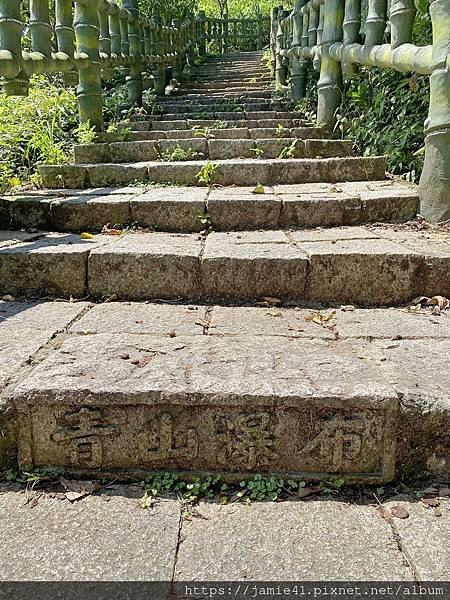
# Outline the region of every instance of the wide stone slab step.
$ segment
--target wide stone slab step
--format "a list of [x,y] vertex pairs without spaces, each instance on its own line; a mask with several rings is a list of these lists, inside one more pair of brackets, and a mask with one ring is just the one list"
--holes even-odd
[[308,159],[232,159],[216,161],[150,162],[59,165],[41,165],[39,170],[44,186],[51,189],[102,187],[121,185],[138,182],[168,183],[186,185],[198,185],[206,178],[209,184],[247,186],[254,186],[260,183],[264,185],[272,185],[282,181],[288,184],[328,182],[381,180],[385,177],[386,161],[384,157],[348,157],[342,158]]
[[[7,381],[15,381],[3,392],[5,410],[0,413],[3,447],[18,457],[20,469],[30,472],[39,467],[56,467],[95,477],[141,475],[152,470],[171,469],[193,473],[222,473],[231,480],[259,472],[299,478],[348,480],[366,483],[389,481],[396,476],[424,473],[446,478],[450,467],[448,436],[450,421],[448,358],[450,347],[450,315],[432,316],[431,309],[414,314],[398,310],[339,310],[323,325],[313,320],[313,311],[272,308],[182,306],[146,304],[56,305],[42,304],[0,303],[5,320],[0,321],[0,339],[7,339],[18,360],[6,366]],[[34,347],[45,347],[19,378],[16,373],[29,357],[21,339],[10,335],[20,321],[26,339],[39,337]],[[65,330],[49,347],[52,323],[55,331]],[[46,327],[34,328],[44,317]]]
[[212,129],[233,129],[237,128],[254,129],[271,129],[282,128],[283,135],[287,130],[308,127],[315,133],[309,137],[322,137],[322,134],[316,135],[315,132],[319,130],[323,132],[323,129],[303,120],[297,119],[281,119],[283,118],[254,120],[242,119],[233,119],[229,120],[215,119],[194,119],[189,117],[181,119],[170,118],[169,120],[165,120],[166,116],[156,117],[151,120],[120,124],[122,127],[126,127],[133,133],[137,131],[142,132],[159,130],[169,131],[193,129],[195,127],[208,127]]
[[213,232],[205,238],[196,234],[153,233],[131,232],[122,236],[101,235],[88,240],[69,234],[46,234],[41,238],[10,244],[0,248],[0,294],[39,296],[114,298],[125,300],[178,299],[193,300],[248,301],[268,297],[299,303],[333,303],[366,306],[394,305],[409,302],[417,296],[450,296],[450,244],[448,235],[441,233],[398,232],[389,228],[351,227],[319,230]]
[[[197,139],[205,135],[210,139],[252,139],[256,140],[277,139],[291,139],[295,138],[304,139],[320,139],[324,137],[325,131],[320,127],[273,128],[256,128],[240,127],[214,128],[214,122],[209,122],[209,125],[197,125],[190,128],[182,129],[162,130],[154,129],[150,131],[131,131],[127,133],[126,141],[161,140],[164,139]],[[99,143],[115,142],[121,141],[121,137],[120,133],[104,132],[97,134]]]
[[[202,119],[219,120],[248,120],[252,121],[284,119],[292,120],[300,122],[305,122],[305,115],[301,112],[291,111],[267,110],[265,111],[246,111],[226,112],[204,113],[209,116],[202,117]],[[179,115],[172,114],[164,114],[162,115],[154,114],[137,115],[130,118],[130,123],[143,122],[148,122],[172,120],[176,118],[183,120]],[[188,119],[192,118],[192,114],[184,118]]]
[[376,222],[400,222],[415,218],[419,204],[418,189],[392,181],[346,183],[342,184],[302,184],[294,186],[265,187],[264,194],[253,194],[253,188],[213,188],[145,187],[29,192],[0,198],[0,227],[12,229],[38,229],[67,232],[101,231],[105,225],[123,227],[129,224],[160,231],[183,232],[201,231],[206,226],[202,223],[206,215],[214,231],[327,227]]
[[313,139],[238,139],[207,139],[195,136],[189,139],[166,139],[143,141],[137,141],[75,145],[74,150],[75,163],[124,163],[160,160],[168,161],[173,160],[199,160],[210,159],[215,160],[224,159],[261,157],[268,158],[323,158],[352,156],[352,142],[339,140]]

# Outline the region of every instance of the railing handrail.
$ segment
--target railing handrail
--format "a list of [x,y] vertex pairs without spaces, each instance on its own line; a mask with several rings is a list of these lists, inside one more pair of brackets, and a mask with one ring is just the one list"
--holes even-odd
[[[420,46],[412,43],[413,26],[416,13],[414,0],[391,0],[388,12],[388,0],[369,0],[364,34],[361,34],[361,0],[297,0],[293,10],[285,12],[281,6],[273,9],[271,24],[271,57],[274,74],[279,85],[285,86],[289,69],[291,73],[291,94],[295,101],[306,96],[306,62],[312,59],[314,68],[321,73],[317,85],[318,99],[317,122],[332,132],[336,123],[336,116],[342,100],[343,78],[355,76],[359,65],[384,69],[389,68],[402,72],[414,71],[430,77],[430,97],[429,114],[425,124],[425,161],[421,179],[421,213],[434,221],[450,219],[450,0],[430,0],[430,11],[433,33],[433,44]],[[389,31],[390,42],[385,42],[386,31]]]
[[[166,92],[166,67],[173,67],[173,79],[176,84],[186,77],[198,59],[206,55],[208,44],[216,43],[220,52],[228,51],[230,40],[236,42],[238,36],[232,25],[249,24],[249,19],[211,19],[202,12],[197,16],[190,16],[182,21],[174,20],[171,25],[164,24],[159,16],[148,17],[139,11],[137,0],[124,0],[123,7],[112,0],[55,0],[55,13],[50,15],[49,0],[30,0],[30,17],[27,24],[31,41],[31,49],[22,48],[25,25],[21,18],[21,0],[0,0],[0,73],[6,93],[10,95],[28,95],[30,75],[52,73],[78,73],[79,83],[77,90],[81,122],[88,122],[98,130],[103,129],[102,102],[102,78],[115,67],[126,71],[130,104],[142,105],[143,75],[148,68],[152,71],[155,91],[160,96]],[[250,21],[257,25],[255,29],[256,46],[262,48],[263,22],[260,18]]]

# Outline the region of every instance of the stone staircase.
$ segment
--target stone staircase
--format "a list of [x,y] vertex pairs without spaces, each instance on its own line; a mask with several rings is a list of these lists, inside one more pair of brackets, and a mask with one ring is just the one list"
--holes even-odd
[[[445,376],[450,337],[449,314],[401,308],[419,296],[450,296],[450,241],[446,229],[406,224],[418,214],[417,188],[385,176],[385,157],[354,156],[351,142],[331,138],[285,101],[275,100],[261,52],[212,58],[198,68],[190,83],[159,101],[152,114],[138,115],[127,125],[131,131],[101,134],[99,143],[76,146],[74,164],[40,167],[46,189],[0,198],[0,295],[27,298],[28,303],[4,301],[0,328],[18,355],[0,388],[6,411],[0,421],[10,456],[18,453],[21,467],[58,466],[86,474],[141,474],[149,469],[172,468],[190,473],[223,471],[231,478],[257,471],[313,478],[345,478],[352,481],[375,482],[424,471],[449,473],[449,388]],[[16,337],[8,338],[8,327],[18,327],[18,315],[30,314],[34,324],[47,309],[58,314],[47,340],[25,356]],[[71,299],[70,303],[29,303],[30,299]]]

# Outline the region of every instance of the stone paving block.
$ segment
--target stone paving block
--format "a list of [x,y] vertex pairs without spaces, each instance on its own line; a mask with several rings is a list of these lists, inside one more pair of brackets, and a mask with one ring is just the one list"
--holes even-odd
[[363,362],[377,367],[401,399],[398,423],[398,433],[397,468],[408,476],[414,476],[423,469],[440,477],[448,477],[450,470],[450,389],[448,374],[448,359],[450,348],[449,339],[429,339],[418,339],[391,341],[375,341],[368,345],[354,345],[353,352]]
[[309,299],[321,302],[333,301],[344,303],[352,303],[364,306],[385,305],[406,302],[417,296],[417,289],[422,260],[419,254],[406,250],[400,245],[387,240],[373,239],[362,239],[338,237],[333,240],[324,236],[323,241],[307,241],[307,236],[302,232],[293,232],[293,236],[300,250],[308,255],[310,267],[306,295]]
[[[297,339],[291,341],[273,337],[269,346],[264,338],[201,336],[180,337],[109,334],[73,336],[65,341],[61,348],[39,364],[15,390],[14,401],[21,416],[20,457],[22,468],[27,469],[35,465],[64,465],[82,469],[125,469],[173,468],[203,471],[222,469],[238,477],[244,472],[289,472],[294,475],[320,477],[319,473],[346,473],[346,477],[368,482],[392,478],[395,453],[394,411],[397,405],[397,397],[376,370],[352,355],[348,348],[333,341]],[[65,443],[64,433],[67,419],[77,421],[77,414],[87,422],[99,418],[105,429],[98,444],[89,456],[77,452],[77,446]],[[354,432],[347,448],[334,452],[335,431]],[[234,434],[246,436],[246,431],[255,431],[257,448],[233,442]],[[173,432],[173,442],[158,443],[159,436],[169,429]]]
[[281,201],[268,189],[262,194],[254,194],[250,191],[242,194],[241,188],[212,189],[208,199],[208,211],[214,229],[221,231],[228,230],[277,229],[281,207]]
[[184,231],[188,232],[201,231],[204,227],[200,221],[200,216],[205,214],[208,189],[191,187],[187,188],[178,187],[170,188],[165,188],[153,188],[148,190],[143,194],[131,200],[131,220],[142,226],[167,231]]
[[143,300],[159,298],[194,297],[199,295],[199,264],[200,242],[195,235],[162,233],[151,233],[147,234],[129,234],[106,247],[91,251],[89,258],[88,281],[89,292],[96,297],[107,297],[114,295],[119,299],[128,299]]
[[134,162],[142,162],[154,160],[158,159],[158,145],[156,141],[148,140],[144,141],[137,141],[119,142],[111,143],[110,145],[111,161],[95,161],[98,162],[129,163]]
[[250,136],[248,128],[236,127],[237,128],[222,129],[216,128],[212,130],[211,134],[211,138],[219,140],[220,139],[248,139]]
[[50,228],[59,231],[83,231],[93,229],[101,230],[104,225],[125,224],[130,222],[130,196],[127,195],[111,194],[103,196],[83,195],[70,198],[60,199],[54,199],[50,207],[50,213],[48,219],[48,224]]
[[[357,506],[331,501],[309,501],[311,502],[258,503],[247,506],[236,504],[232,506],[221,506],[201,503],[197,511],[204,517],[183,523],[182,536],[175,571],[175,580],[288,581],[400,581],[412,579],[412,573],[404,563],[393,539],[389,525],[380,518],[375,508],[370,506]],[[236,548],[252,549],[245,552],[236,552]],[[221,540],[219,544],[210,544],[211,539]]]
[[114,164],[110,164],[92,165],[88,165],[86,169],[91,187],[99,187],[111,185],[119,185],[128,184],[134,181],[143,181],[148,180],[148,169],[146,163],[126,164]]
[[30,233],[23,231],[0,231],[0,248],[11,246],[26,242],[30,242],[35,241],[41,238],[44,234],[39,232],[35,233]]
[[317,158],[318,157],[345,157],[352,156],[352,142],[344,140],[316,139],[305,139],[303,152],[305,157]]
[[207,239],[202,261],[202,271],[203,291],[206,297],[234,299],[257,298],[268,296],[299,298],[304,296],[308,265],[306,255],[292,246],[282,232],[274,231],[257,231],[259,232],[227,233],[212,233]]
[[204,335],[205,319],[210,307],[195,305],[152,304],[135,302],[128,302],[116,303],[109,303],[96,305],[91,309],[71,327],[70,332],[80,334],[107,333],[111,331],[112,323],[114,323],[114,330],[118,333],[124,333],[154,335],[171,337],[181,336]]
[[391,510],[396,506],[400,506],[406,509],[410,516],[406,519],[394,519],[395,526],[400,536],[403,550],[415,569],[420,582],[448,582],[450,578],[450,501],[442,498],[439,509],[441,516],[437,516],[434,509],[426,506],[421,502],[398,501],[394,500],[384,503],[386,509]]
[[364,222],[362,214],[361,200],[358,196],[346,194],[335,195],[326,192],[322,195],[318,194],[284,194],[278,196],[282,202],[282,208],[279,222],[281,227],[299,227],[303,228],[324,227],[332,227],[342,225],[354,225]]
[[253,151],[255,147],[255,141],[248,139],[229,139],[225,140],[221,139],[212,139],[208,141],[209,151],[209,155],[211,159],[249,158],[255,158],[255,154]]
[[[85,165],[39,165],[38,171],[42,178],[43,186],[47,188],[62,188],[73,189],[86,187],[87,170]],[[92,185],[96,185],[91,182]]]
[[97,238],[93,240],[81,240],[79,236],[66,234],[47,234],[45,238],[0,248],[0,294],[22,295],[29,296],[54,295],[64,298],[71,296],[81,297],[86,295],[86,280],[87,256],[92,249],[106,243],[106,238]]
[[[59,332],[65,329],[86,308],[87,304],[47,303],[4,302],[0,300],[0,393],[5,386],[13,381],[21,367],[27,365],[32,357]],[[17,466],[17,421],[14,409],[9,400],[3,399],[0,403],[0,470]]]
[[89,143],[87,144],[80,144],[74,145],[74,155],[75,163],[79,164],[100,163],[114,162],[111,151],[111,147],[109,143]]
[[442,295],[446,297],[450,297],[450,238],[446,232],[439,232],[395,231],[389,228],[378,227],[377,231],[381,236],[389,240],[410,251],[419,253],[424,257],[423,264],[423,269],[418,284],[418,295],[434,296],[435,295]]
[[114,490],[106,494],[92,496],[72,504],[43,495],[39,498],[35,507],[31,509],[23,493],[11,492],[0,494],[0,517],[2,524],[2,553],[0,559],[1,579],[11,581],[158,581],[171,579],[177,546],[180,505],[175,499],[159,502],[149,511],[142,510],[138,503],[139,490],[120,494],[120,487],[114,496]]
[[173,129],[182,130],[190,129],[186,120],[184,119],[182,120],[172,120],[168,121],[162,120],[155,121],[154,126],[149,129],[157,129],[162,131],[173,130]]
[[50,193],[47,197],[42,195],[28,194],[22,195],[15,195],[0,197],[0,227],[7,229],[19,229],[23,227],[32,228],[45,228],[48,222],[50,206],[54,198]]
[[[199,186],[199,173],[205,163],[202,161],[192,161],[168,162],[169,161],[148,163],[148,177],[150,181],[157,183],[173,183],[178,185]],[[215,175],[212,176],[214,180]]]
[[156,134],[160,134],[158,138],[155,137],[155,139],[177,140],[180,139],[195,139],[194,131],[191,129],[184,130],[175,130],[164,132],[163,131],[159,132],[153,132]]
[[[129,137],[129,141],[141,141],[150,140],[157,141],[161,139],[166,139],[171,132],[154,130],[155,131],[150,131],[142,132],[136,131],[130,132]],[[191,132],[178,129],[176,132],[180,138]],[[186,136],[189,137],[189,135]]]

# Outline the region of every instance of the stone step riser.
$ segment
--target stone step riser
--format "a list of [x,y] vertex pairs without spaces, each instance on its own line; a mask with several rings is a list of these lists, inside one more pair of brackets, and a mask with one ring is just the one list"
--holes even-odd
[[[291,111],[270,110],[266,111],[247,111],[243,112],[230,112],[222,111],[209,114],[206,116],[202,117],[202,120],[241,120],[273,120],[277,119],[294,120],[304,120],[304,116],[303,113]],[[151,123],[155,121],[159,121],[174,120],[178,119],[183,120],[181,116],[182,115],[168,114],[161,115],[156,114],[152,115],[144,115],[130,119],[130,123],[133,125],[136,123]],[[190,116],[187,117],[189,120]]]
[[344,157],[352,155],[352,142],[338,140],[264,139],[259,140],[245,139],[203,139],[198,137],[191,139],[169,139],[156,141],[124,142],[117,142],[109,144],[94,144],[76,145],[74,149],[75,163],[80,164],[121,163],[142,162],[158,160],[176,160],[174,154],[184,152],[186,159],[203,161],[205,159],[218,160],[238,158],[254,158],[263,157],[267,159],[283,158],[283,153],[289,153],[289,158],[317,158]]
[[[362,306],[392,306],[409,302],[416,296],[450,295],[450,279],[444,275],[450,270],[450,246],[443,241],[438,252],[432,252],[419,240],[418,246],[411,240],[402,243],[368,234],[355,239],[332,239],[334,229],[323,232],[292,231],[288,234],[280,231],[229,233],[211,233],[204,243],[199,236],[165,233],[129,234],[121,239],[104,237],[85,244],[74,236],[54,237],[0,249],[1,293],[13,295],[83,297],[90,294],[94,297],[127,300],[175,299],[230,302],[253,301],[265,297],[273,297],[296,302],[352,304]],[[342,229],[333,235],[342,236]]]
[[212,119],[188,119],[179,120],[170,120],[166,121],[160,120],[135,122],[129,124],[130,130],[132,132],[163,131],[190,130],[194,127],[209,127],[214,129],[218,125],[218,121],[220,121],[220,127],[226,129],[244,128],[253,130],[256,129],[266,130],[270,129],[275,130],[280,124],[286,129],[294,129],[308,127],[315,129],[312,124],[298,119],[286,119],[282,118],[274,119],[248,120],[237,120],[225,121]]
[[[258,182],[264,185],[272,185],[281,181],[286,184],[374,180],[379,180],[385,178],[386,160],[382,157],[310,159],[260,160],[244,159],[216,161],[209,164],[214,165],[210,178],[211,183],[219,185],[255,186]],[[169,182],[189,186],[198,185],[201,172],[208,167],[208,162],[200,161],[187,161],[185,162],[161,162],[126,164],[72,165],[42,165],[39,170],[43,180],[43,185],[49,189],[99,187],[128,184],[137,181],[148,181],[158,183]]]
[[320,187],[313,192],[297,190],[297,195],[277,193],[277,189],[266,188],[264,195],[255,195],[247,188],[234,191],[226,188],[209,191],[205,188],[174,188],[139,190],[124,189],[112,194],[97,192],[93,194],[67,191],[65,196],[34,194],[0,198],[0,227],[6,229],[40,230],[70,232],[99,231],[106,225],[133,223],[138,226],[158,231],[179,232],[198,232],[204,228],[198,215],[208,214],[214,231],[259,230],[347,226],[378,222],[403,222],[414,218],[418,211],[419,199],[416,190],[389,185],[371,186],[373,190],[368,190],[366,185],[360,184],[349,190],[329,185]]
[[[277,139],[291,139],[295,138],[306,139],[321,139],[324,135],[323,129],[317,127],[304,127],[300,128],[290,128],[285,131],[282,138],[277,137],[277,130],[274,128],[257,128],[253,129],[245,128],[238,128],[212,129],[208,136],[213,139],[252,139],[256,140]],[[157,130],[138,132],[135,131],[128,134],[127,141],[137,141],[171,139],[199,139],[194,129],[190,129],[173,130],[165,131],[161,130]],[[119,134],[109,133],[100,133],[98,139],[100,143],[121,141]],[[210,125],[214,125],[213,121]]]

